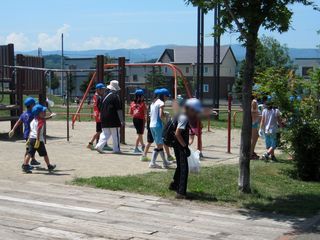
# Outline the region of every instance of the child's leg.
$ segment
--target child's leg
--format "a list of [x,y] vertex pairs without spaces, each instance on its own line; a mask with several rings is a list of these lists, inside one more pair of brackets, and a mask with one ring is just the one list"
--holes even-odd
[[140,146],[145,146],[143,138],[143,134],[139,134],[138,136],[140,144],[142,145]]
[[137,149],[139,145],[140,139],[140,137],[138,133],[137,135],[135,145],[136,150]]
[[48,167],[50,164],[49,158],[48,155],[46,156],[44,156],[44,160],[46,163]]
[[172,156],[171,155],[169,147],[167,145],[163,145],[163,147],[166,153],[168,158]]
[[145,148],[142,156],[145,157],[146,157],[152,144],[153,143],[148,142]]
[[30,165],[29,164],[31,158],[30,154],[26,154],[24,159],[24,163],[22,164],[26,165]]

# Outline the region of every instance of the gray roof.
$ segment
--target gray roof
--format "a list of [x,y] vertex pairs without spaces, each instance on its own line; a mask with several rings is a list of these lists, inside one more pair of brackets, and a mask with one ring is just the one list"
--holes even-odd
[[[171,61],[171,63],[180,64],[192,64],[197,62],[197,47],[193,46],[183,46],[179,47],[176,47],[172,49],[166,49],[162,55],[159,59],[158,62],[162,62],[162,58],[166,53],[168,55]],[[204,51],[204,63],[213,63],[213,58],[214,50],[213,46],[205,46]],[[229,50],[230,50],[233,56],[234,56],[231,47],[229,46],[221,46],[220,49],[220,63],[223,63],[222,62]],[[236,61],[235,57],[234,57],[235,61]]]

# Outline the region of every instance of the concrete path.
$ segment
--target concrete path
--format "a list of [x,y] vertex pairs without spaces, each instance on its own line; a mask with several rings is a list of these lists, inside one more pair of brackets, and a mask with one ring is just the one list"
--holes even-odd
[[303,219],[293,219],[272,215],[261,215],[252,212],[218,208],[211,205],[201,205],[186,201],[166,201],[157,197],[132,194],[56,184],[33,182],[18,183],[14,181],[0,180],[0,239],[20,240],[43,239],[87,239],[91,240],[114,239],[152,239],[156,240],[165,239],[202,240],[206,239],[221,240],[257,240],[276,239],[303,226]]

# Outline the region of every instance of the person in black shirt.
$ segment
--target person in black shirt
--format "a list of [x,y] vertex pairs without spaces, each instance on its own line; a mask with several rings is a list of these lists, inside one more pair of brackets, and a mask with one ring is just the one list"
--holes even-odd
[[119,131],[121,126],[124,124],[122,104],[121,103],[120,97],[118,93],[120,89],[118,81],[112,80],[108,86],[107,85],[107,90],[103,98],[100,111],[102,131],[99,141],[95,148],[99,153],[104,153],[103,149],[109,138],[112,136],[113,142],[113,153],[120,153],[120,135]]
[[178,117],[177,127],[175,133],[176,142],[174,146],[174,151],[177,163],[177,167],[173,178],[173,182],[170,183],[169,189],[177,192],[176,198],[181,199],[186,198],[187,190],[188,173],[189,171],[188,162],[188,158],[191,154],[188,146],[189,144],[189,131],[190,129],[189,122],[197,119],[199,114],[202,110],[202,103],[197,99],[193,98],[187,100],[185,104],[185,109],[184,113],[180,114]]

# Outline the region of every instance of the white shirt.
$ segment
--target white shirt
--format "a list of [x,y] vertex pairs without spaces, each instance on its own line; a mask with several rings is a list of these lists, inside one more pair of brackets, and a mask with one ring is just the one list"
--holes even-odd
[[267,134],[274,134],[277,132],[278,128],[278,118],[280,115],[280,111],[277,109],[264,109],[262,113],[262,116],[265,120],[264,126],[265,126],[264,132]]
[[30,126],[30,133],[29,138],[32,139],[37,139],[37,133],[40,128],[40,133],[39,140],[42,142],[44,142],[44,130],[45,120],[41,119],[36,119],[35,117],[35,119],[31,121]]
[[161,127],[162,127],[162,121],[160,117],[160,108],[164,106],[164,102],[162,100],[158,99],[153,103],[151,104],[150,113],[150,128]]

